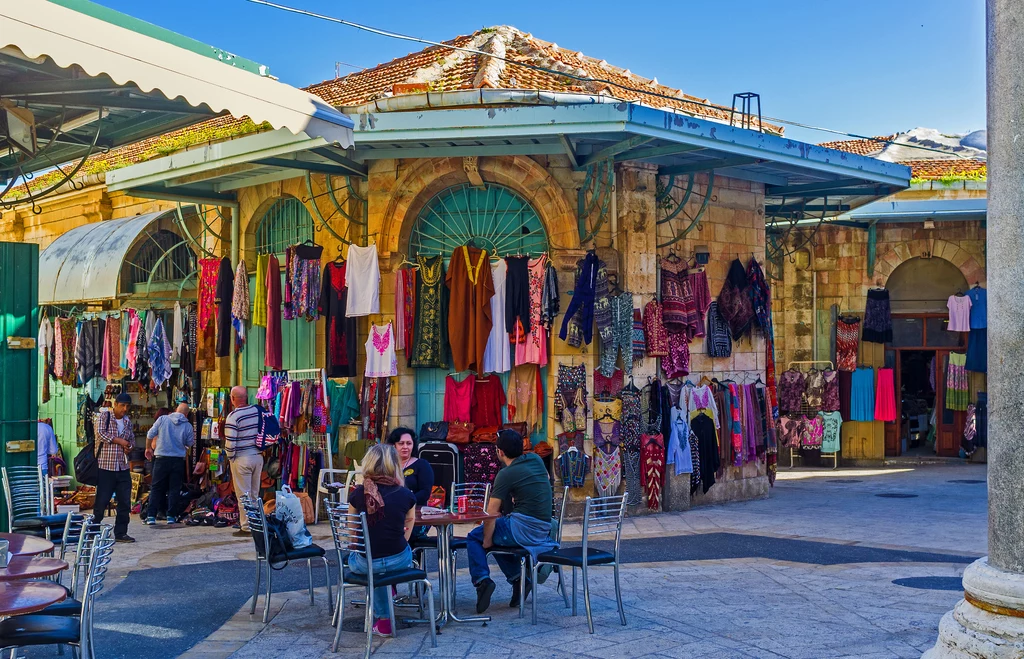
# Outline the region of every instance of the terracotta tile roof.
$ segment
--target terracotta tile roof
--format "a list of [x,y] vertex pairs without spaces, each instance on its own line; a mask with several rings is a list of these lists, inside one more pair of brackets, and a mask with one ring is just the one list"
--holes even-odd
[[987,175],[987,161],[972,159],[934,159],[930,160],[920,160],[902,161],[898,163],[911,167],[912,177],[916,179],[937,179],[945,177],[972,178],[985,179]]
[[819,143],[820,146],[855,154],[868,156],[873,155],[881,151],[886,146],[886,142],[894,141],[901,133],[893,133],[895,134],[878,136],[872,139],[843,140]]
[[[341,78],[322,82],[306,89],[335,105],[357,105],[401,93],[489,88],[604,94],[654,107],[678,110],[691,115],[729,122],[731,108],[715,105],[709,108],[707,99],[689,95],[605,62],[536,38],[509,26],[497,26],[453,39],[444,44],[495,54],[491,57],[435,46]],[[394,85],[417,82],[421,86],[418,90],[409,89],[395,90]],[[572,79],[554,72],[566,73],[572,76],[603,80],[609,82],[586,82]],[[781,134],[783,128],[766,123],[764,129]],[[555,72],[544,71],[529,67],[541,67]],[[638,90],[630,91],[618,85]]]

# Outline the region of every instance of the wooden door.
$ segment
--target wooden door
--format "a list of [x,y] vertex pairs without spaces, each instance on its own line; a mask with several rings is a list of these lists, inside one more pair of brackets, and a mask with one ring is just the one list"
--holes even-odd
[[936,451],[939,456],[957,456],[959,449],[959,440],[955,431],[957,418],[961,413],[946,409],[946,378],[949,350],[936,351]]

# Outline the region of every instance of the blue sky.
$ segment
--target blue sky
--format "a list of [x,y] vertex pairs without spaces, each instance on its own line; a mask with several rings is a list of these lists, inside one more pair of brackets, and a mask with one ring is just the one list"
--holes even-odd
[[[537,36],[728,106],[735,91],[759,92],[764,115],[873,136],[923,126],[956,133],[985,127],[985,67],[984,2],[980,0],[754,0],[646,2],[519,0],[515,1],[445,0],[342,3],[337,0],[277,0],[284,3],[374,26],[439,41],[495,24],[509,24]],[[100,3],[265,64],[282,80],[299,87],[334,76],[336,61],[368,67],[420,49],[417,44],[399,41],[237,0],[99,0]],[[787,126],[787,135],[815,143],[840,138]],[[342,74],[354,70],[343,65]]]

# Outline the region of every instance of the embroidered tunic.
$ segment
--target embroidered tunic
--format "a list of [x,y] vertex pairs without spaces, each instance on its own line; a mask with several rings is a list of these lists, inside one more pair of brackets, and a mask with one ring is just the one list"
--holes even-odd
[[446,277],[446,285],[450,292],[448,334],[455,371],[469,370],[482,371],[486,346],[492,327],[491,304],[494,288],[487,251],[464,245],[453,252]]
[[448,328],[449,289],[444,284],[445,273],[443,261],[441,256],[428,257],[420,256],[416,258],[419,266],[417,280],[414,343],[410,360],[410,365],[415,368],[447,368],[450,362]]

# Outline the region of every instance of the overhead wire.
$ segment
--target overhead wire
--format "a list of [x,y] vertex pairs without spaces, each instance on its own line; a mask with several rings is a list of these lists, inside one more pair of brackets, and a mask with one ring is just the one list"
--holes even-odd
[[[603,84],[638,94],[707,108],[730,113],[732,108],[692,99],[686,99],[646,89],[635,88],[612,80],[583,76],[533,64],[513,60],[503,56],[473,48],[458,46],[370,26],[345,19],[282,4],[268,0],[247,0],[248,2],[349,27],[393,39],[408,41],[491,58],[508,64],[581,82]],[[759,115],[759,120],[766,121],[863,140],[867,140],[884,144],[895,144],[902,147],[933,152],[964,159],[971,159],[963,155],[921,145],[899,143],[895,141],[816,126],[782,118]]]

